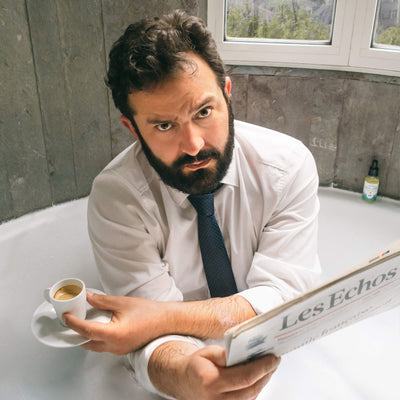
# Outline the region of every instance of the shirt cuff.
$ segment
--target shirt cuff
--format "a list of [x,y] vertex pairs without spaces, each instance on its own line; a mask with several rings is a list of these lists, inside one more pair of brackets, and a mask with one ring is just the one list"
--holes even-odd
[[150,379],[148,372],[148,364],[151,356],[155,349],[162,344],[171,341],[181,341],[191,343],[200,348],[204,347],[205,345],[202,341],[193,337],[176,335],[167,335],[159,338],[151,342],[144,347],[134,352],[127,354],[128,360],[132,367],[134,372],[136,381],[146,390],[152,393],[154,393],[168,399],[174,399],[169,397],[155,388]]
[[258,286],[239,292],[237,295],[241,296],[247,300],[250,304],[256,313],[258,315],[268,311],[278,306],[284,302],[284,301],[281,295],[275,288],[263,286]]

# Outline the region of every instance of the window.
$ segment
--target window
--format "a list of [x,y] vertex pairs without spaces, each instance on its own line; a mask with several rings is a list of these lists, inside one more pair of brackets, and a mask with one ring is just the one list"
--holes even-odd
[[220,54],[226,63],[232,65],[259,65],[346,70],[400,76],[400,0],[208,0],[208,24],[215,37]]
[[320,44],[331,44],[334,11],[336,0],[321,0],[312,2],[308,0],[267,0],[262,2],[258,0],[254,1],[242,0],[226,0],[225,13],[226,17],[225,28],[225,38],[228,42],[243,39],[248,41],[252,39],[263,40],[267,42],[297,43]]
[[385,48],[395,50],[400,50],[400,1],[396,0],[381,0],[378,5],[378,6],[375,18],[375,25],[373,41],[373,47],[378,48]]

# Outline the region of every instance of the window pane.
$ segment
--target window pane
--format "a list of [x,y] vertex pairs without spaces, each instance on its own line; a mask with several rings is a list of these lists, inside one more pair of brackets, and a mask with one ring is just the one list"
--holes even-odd
[[226,39],[241,38],[264,39],[268,40],[289,42],[304,41],[316,41],[328,44],[331,42],[334,11],[336,0],[226,0]]
[[394,49],[400,49],[400,0],[381,0],[378,2],[375,22],[375,28],[373,42],[373,47],[384,47],[393,46]]

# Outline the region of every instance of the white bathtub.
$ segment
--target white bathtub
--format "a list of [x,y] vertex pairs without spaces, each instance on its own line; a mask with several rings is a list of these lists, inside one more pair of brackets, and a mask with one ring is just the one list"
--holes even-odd
[[[107,354],[89,353],[79,347],[68,349],[50,348],[38,342],[30,331],[31,316],[42,300],[42,289],[63,276],[77,276],[86,281],[88,287],[101,288],[97,277],[86,229],[86,198],[34,213],[0,225],[0,272],[1,314],[0,400],[36,399],[95,399],[144,400],[158,398],[147,395],[137,388],[122,358]],[[270,383],[260,395],[260,399],[287,400],[322,400],[326,399],[361,400],[400,400],[400,307],[361,322],[284,356],[280,367]],[[323,280],[331,278],[379,250],[389,243],[400,238],[400,202],[380,198],[374,205],[364,203],[358,194],[327,188],[320,188],[320,255],[323,268]]]

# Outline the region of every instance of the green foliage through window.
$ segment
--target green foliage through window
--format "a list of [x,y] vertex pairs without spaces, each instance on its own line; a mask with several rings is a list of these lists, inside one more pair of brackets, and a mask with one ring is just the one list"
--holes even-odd
[[228,37],[249,38],[279,39],[298,40],[317,40],[330,41],[330,25],[320,21],[310,13],[303,3],[293,0],[279,0],[271,3],[270,7],[255,7],[253,3],[249,1],[243,4],[237,4],[230,8],[227,14],[226,31]]
[[400,0],[378,0],[376,10],[375,21],[376,27],[373,41],[375,45],[379,45],[400,46]]
[[400,46],[400,24],[396,24],[398,25],[394,26],[384,29],[378,29],[378,30],[377,34],[378,38],[375,42],[375,43],[395,46]]

